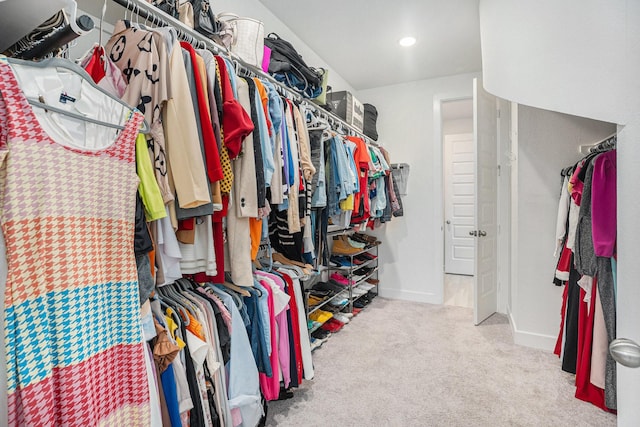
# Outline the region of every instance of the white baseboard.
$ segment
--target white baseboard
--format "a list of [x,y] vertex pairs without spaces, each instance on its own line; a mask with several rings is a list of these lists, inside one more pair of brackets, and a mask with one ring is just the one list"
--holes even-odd
[[391,289],[382,287],[379,292],[381,297],[392,299],[427,303],[434,304],[442,304],[442,296],[439,296],[433,293],[420,292],[403,290],[399,289]]
[[552,352],[556,342],[557,338],[558,337],[531,332],[519,330],[513,317],[513,315],[509,309],[507,313],[512,330],[515,344],[544,350]]

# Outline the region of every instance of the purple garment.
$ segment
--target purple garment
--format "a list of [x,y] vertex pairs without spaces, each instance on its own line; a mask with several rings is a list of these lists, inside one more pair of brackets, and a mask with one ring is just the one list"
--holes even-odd
[[603,257],[612,257],[614,253],[616,244],[617,210],[617,202],[616,179],[617,171],[616,150],[612,150],[598,156],[594,161],[592,181],[592,233],[595,255]]

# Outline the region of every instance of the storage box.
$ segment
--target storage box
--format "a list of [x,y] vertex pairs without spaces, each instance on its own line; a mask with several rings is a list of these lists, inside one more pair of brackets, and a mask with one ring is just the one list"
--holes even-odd
[[349,91],[340,91],[338,92],[333,92],[327,93],[327,102],[331,104],[332,110],[334,113],[343,119],[349,124],[353,126],[360,131],[363,132],[364,116],[364,109],[363,104],[356,99]]

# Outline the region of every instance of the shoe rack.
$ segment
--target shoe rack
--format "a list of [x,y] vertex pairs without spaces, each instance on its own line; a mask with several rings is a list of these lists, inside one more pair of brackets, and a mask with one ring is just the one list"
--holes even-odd
[[[320,329],[327,330],[322,326],[331,319],[325,312],[331,313],[335,316],[345,315],[352,316],[369,303],[379,293],[378,264],[378,247],[381,243],[371,236],[362,233],[342,232],[333,236],[333,242],[330,259],[342,261],[342,265],[331,263],[327,266],[322,266],[324,289],[319,289],[314,286],[315,293],[310,289],[306,287],[307,318],[309,330],[312,339],[319,343],[318,348],[335,332],[331,330],[325,337],[318,339],[314,333]],[[327,295],[323,297],[317,296],[324,291]],[[356,247],[351,244],[359,245],[364,247]]]
[[[362,233],[343,234],[333,237],[334,243],[331,254],[331,259],[341,258],[347,260],[347,266],[333,266],[331,265],[327,267],[330,273],[329,278],[331,278],[332,273],[338,273],[345,277],[348,281],[347,287],[348,295],[348,312],[353,313],[354,304],[360,305],[361,300],[374,297],[379,294],[379,285],[378,272],[379,268],[378,247],[381,243],[373,236]],[[365,292],[362,292],[362,284],[374,285]],[[365,245],[361,248],[353,246],[353,243]]]

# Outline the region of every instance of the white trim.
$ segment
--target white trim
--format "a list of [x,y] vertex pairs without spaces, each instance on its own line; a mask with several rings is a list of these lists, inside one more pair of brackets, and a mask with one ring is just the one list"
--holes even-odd
[[511,212],[510,231],[511,243],[510,247],[511,253],[510,265],[511,273],[509,292],[509,297],[507,303],[507,310],[511,313],[518,295],[518,251],[519,247],[518,242],[518,104],[512,101],[511,106],[511,151],[510,155],[511,161]]
[[437,295],[438,294],[432,293],[420,292],[403,290],[399,289],[391,289],[384,287],[380,289],[380,296],[385,298],[409,301],[427,303],[439,305],[442,304],[442,298]]
[[[506,113],[510,111],[511,102],[497,98],[499,111],[497,127],[497,161],[500,169],[497,179],[497,185],[498,191],[497,196],[498,252],[498,264],[497,268],[498,288],[497,310],[501,313],[508,313],[509,295],[511,283],[511,213],[511,163],[506,152],[511,152],[511,114],[507,117]],[[505,133],[505,125],[510,125]]]
[[551,352],[553,351],[557,338],[553,336],[519,330],[512,313],[509,309],[508,316],[515,344],[528,347],[540,349]]
[[[463,91],[433,95],[433,119],[434,125],[433,144],[434,150],[433,154],[434,188],[433,206],[434,210],[434,235],[438,236],[435,243],[440,250],[435,252],[437,259],[435,260],[436,270],[434,273],[434,279],[440,286],[440,297],[435,300],[434,304],[442,304],[444,293],[444,220],[443,153],[442,116],[441,105],[443,101],[452,101],[473,98],[473,91],[469,92],[461,92]],[[427,295],[435,295],[433,294],[424,294]]]

